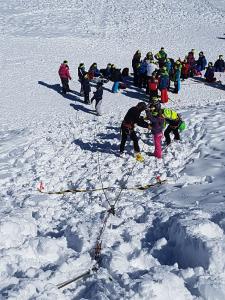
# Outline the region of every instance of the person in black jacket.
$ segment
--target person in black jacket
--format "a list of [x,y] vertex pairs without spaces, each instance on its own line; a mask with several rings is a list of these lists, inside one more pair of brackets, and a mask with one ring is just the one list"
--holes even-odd
[[81,84],[80,95],[82,96],[84,95],[82,81],[84,76],[87,72],[85,71],[85,67],[84,63],[80,63],[78,69],[78,76],[79,80],[78,80]]
[[99,116],[101,115],[101,108],[103,93],[103,84],[102,82],[98,82],[96,88],[96,92],[95,90],[94,95],[91,99],[91,104],[94,100],[96,101],[95,106],[96,111]]
[[84,95],[84,103],[89,104],[90,104],[89,95],[91,91],[90,83],[88,73],[87,73],[83,76],[82,83]]
[[141,112],[147,109],[147,105],[143,102],[139,102],[135,107],[130,108],[125,116],[121,126],[121,132],[122,136],[120,146],[120,153],[123,154],[125,146],[128,136],[130,136],[130,139],[133,141],[134,147],[135,156],[138,161],[143,161],[143,157],[141,156],[140,149],[138,142],[138,138],[134,130],[134,127],[136,123],[137,125],[145,128],[149,128],[149,123],[145,122],[143,117],[140,117]]
[[112,66],[111,76],[110,80],[114,82],[112,88],[112,92],[114,93],[118,93],[119,89],[119,84],[121,80],[122,82],[122,78],[121,69],[117,69],[113,64]]
[[224,72],[225,68],[225,62],[223,58],[223,55],[219,55],[219,60],[218,58],[214,65],[215,69],[215,72]]
[[137,50],[134,55],[132,61],[132,65],[134,77],[134,85],[137,86],[138,86],[138,66],[140,65],[141,61],[141,54],[140,50]]

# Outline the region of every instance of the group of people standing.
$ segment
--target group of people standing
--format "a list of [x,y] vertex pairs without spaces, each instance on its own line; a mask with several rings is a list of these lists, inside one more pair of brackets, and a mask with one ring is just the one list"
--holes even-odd
[[[132,59],[133,77],[133,83],[137,88],[144,89],[149,98],[148,105],[144,102],[140,102],[135,106],[129,109],[123,120],[121,127],[121,134],[120,153],[123,157],[126,142],[128,137],[133,141],[135,156],[138,161],[143,161],[143,157],[141,154],[137,136],[134,129],[136,125],[149,129],[153,135],[155,150],[153,155],[158,158],[162,158],[162,153],[161,140],[163,136],[163,130],[167,146],[171,143],[170,133],[173,132],[175,140],[180,140],[180,136],[179,132],[185,129],[185,123],[176,111],[166,108],[162,108],[160,104],[168,102],[168,92],[172,81],[174,84],[173,92],[178,93],[181,86],[181,80],[196,76],[202,76],[202,71],[206,69],[205,76],[207,82],[211,82],[215,81],[214,72],[224,72],[225,68],[225,63],[221,54],[215,63],[209,62],[207,67],[207,61],[203,52],[199,52],[198,60],[195,57],[195,51],[193,48],[183,60],[179,59],[175,60],[169,57],[162,46],[158,53],[154,54],[149,51],[142,60],[140,49],[136,51]],[[95,106],[97,115],[101,115],[101,106],[103,95],[103,82],[113,81],[112,89],[112,93],[116,93],[121,89],[126,88],[129,81],[129,68],[119,69],[113,64],[108,63],[105,69],[99,69],[97,63],[93,63],[86,72],[84,63],[80,63],[78,69],[78,79],[81,85],[80,91],[80,95],[84,97],[84,104],[91,104],[95,99]],[[58,72],[62,85],[62,93],[65,94],[71,91],[69,87],[69,80],[72,80],[69,69],[68,62],[65,60],[61,65]],[[93,96],[90,100],[91,82],[96,83],[96,90],[93,94]],[[145,111],[145,119],[140,115]],[[158,94],[160,90],[160,97]]]
[[[175,111],[168,108],[164,108],[158,107],[153,104],[148,105],[144,102],[139,102],[136,106],[130,108],[125,116],[121,126],[121,134],[120,153],[123,157],[126,142],[128,137],[128,135],[133,142],[134,146],[135,159],[139,161],[143,161],[144,159],[140,151],[140,148],[138,142],[138,138],[135,131],[135,125],[151,130],[153,137],[155,149],[152,155],[159,159],[162,158],[162,149],[161,142],[163,135],[163,130],[167,146],[171,143],[171,139],[170,134],[172,132],[176,141],[180,140],[180,134],[179,132],[184,130],[186,126],[180,115]],[[145,117],[141,115],[145,110]]]

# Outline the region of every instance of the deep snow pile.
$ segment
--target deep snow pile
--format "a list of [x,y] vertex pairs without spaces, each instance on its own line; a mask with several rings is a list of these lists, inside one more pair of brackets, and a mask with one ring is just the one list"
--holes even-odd
[[[140,48],[144,56],[147,51],[156,52],[163,44],[170,57],[183,57],[190,49],[203,50],[209,60],[215,61],[224,46],[224,7],[222,1],[148,1],[124,1],[15,1],[0,1],[1,98],[0,115],[0,174],[1,194],[0,217],[0,299],[154,299],[159,300],[172,299],[225,300],[225,204],[224,176],[225,172],[225,111],[224,74],[217,74],[217,78],[222,81],[222,85],[206,85],[194,79],[185,80],[179,95],[170,94],[171,102],[167,105],[181,112],[187,124],[187,129],[182,135],[182,141],[164,149],[163,159],[158,161],[147,154],[153,150],[152,138],[144,129],[138,128],[140,143],[145,159],[144,163],[134,164],[132,145],[127,145],[128,154],[124,159],[117,156],[120,133],[120,124],[127,110],[141,100],[146,100],[144,92],[131,86],[119,95],[111,94],[111,82],[104,85],[103,116],[97,117],[93,106],[86,106],[79,94],[79,85],[76,72],[78,64],[83,60],[88,67],[95,60],[101,68],[110,62],[120,67],[130,66],[133,53]],[[164,184],[144,191],[123,190],[116,208],[116,214],[110,216],[102,238],[102,257],[99,271],[86,279],[78,281],[61,290],[56,289],[58,284],[88,271],[95,264],[91,255],[107,210],[119,196],[120,186],[132,187],[155,182],[157,176],[168,181]],[[64,58],[69,60],[72,77],[71,88],[74,92],[63,98],[59,91],[58,66]],[[73,188],[90,189],[101,188],[101,179],[105,187],[113,187],[105,192],[109,203],[102,191],[60,195],[41,194],[36,190],[42,180],[46,191],[57,191]]]

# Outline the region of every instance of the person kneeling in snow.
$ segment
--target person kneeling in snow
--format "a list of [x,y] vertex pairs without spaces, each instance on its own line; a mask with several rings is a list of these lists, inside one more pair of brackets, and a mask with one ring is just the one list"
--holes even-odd
[[137,161],[142,161],[144,160],[140,152],[140,148],[138,143],[138,139],[136,134],[134,130],[135,124],[136,124],[141,127],[148,128],[149,124],[145,122],[143,117],[140,117],[141,112],[142,112],[147,109],[147,105],[143,102],[139,102],[135,107],[130,108],[125,116],[121,126],[121,131],[122,137],[120,145],[120,154],[123,154],[125,146],[128,136],[130,136],[130,138],[133,142],[134,146],[135,157]]
[[101,115],[101,108],[103,92],[103,84],[102,82],[98,82],[96,88],[96,92],[95,90],[94,95],[91,99],[91,104],[94,100],[96,101],[95,106],[96,111],[99,116]]

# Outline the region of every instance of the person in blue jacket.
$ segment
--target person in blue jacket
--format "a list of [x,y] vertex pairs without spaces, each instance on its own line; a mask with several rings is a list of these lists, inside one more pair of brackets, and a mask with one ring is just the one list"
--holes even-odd
[[139,73],[139,80],[138,85],[141,89],[142,87],[146,88],[147,78],[147,64],[146,60],[144,60],[140,63],[140,67],[138,71]]
[[197,76],[199,72],[200,74],[202,70],[203,71],[206,67],[207,63],[207,61],[205,57],[203,52],[202,51],[199,53],[199,57],[197,61],[196,62],[196,66]]
[[214,65],[215,71],[216,72],[224,72],[225,70],[225,62],[223,58],[223,55],[219,55],[219,57],[216,61]]
[[158,87],[161,92],[164,89],[168,89],[169,83],[169,77],[166,67],[162,67],[164,68],[160,69],[160,74],[159,85]]
[[91,78],[89,79],[93,79],[93,77],[99,77],[100,75],[100,71],[97,66],[97,63],[93,63],[90,67],[89,70],[89,74]]
[[214,70],[213,63],[211,62],[209,62],[204,76],[207,82],[215,82],[216,80],[215,76],[214,78],[214,74],[215,68]]

